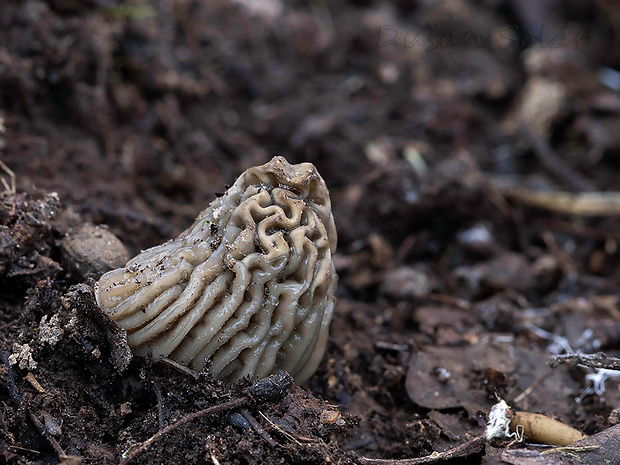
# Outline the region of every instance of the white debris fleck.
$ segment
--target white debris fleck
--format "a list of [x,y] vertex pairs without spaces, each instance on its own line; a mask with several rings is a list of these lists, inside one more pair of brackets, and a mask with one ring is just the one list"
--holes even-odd
[[77,316],[75,315],[73,315],[65,327],[65,329],[70,330],[70,331],[73,330],[77,327],[79,320]]
[[50,414],[48,412],[42,411],[41,414],[43,416],[45,423],[45,427],[48,432],[53,436],[58,436],[62,434],[62,427],[60,422]]
[[605,382],[611,378],[620,378],[620,370],[616,370],[600,368],[586,375],[585,379],[592,382],[592,386],[586,387],[579,397],[576,399],[577,403],[581,403],[586,396],[593,394],[600,396],[604,395],[606,389]]
[[29,370],[33,370],[37,368],[38,364],[33,358],[33,352],[31,348],[28,344],[21,345],[17,343],[13,345],[13,353],[9,357],[9,364],[14,365],[18,364],[19,368],[22,369],[28,368]]
[[438,367],[436,371],[439,379],[442,382],[447,382],[451,377],[452,376],[450,371],[443,367]]
[[131,405],[131,403],[129,402],[125,402],[120,405],[119,411],[120,415],[124,416],[132,412]]
[[237,3],[245,7],[250,14],[265,18],[265,19],[274,20],[279,16],[280,16],[283,10],[283,5],[280,0],[233,0]]
[[46,343],[53,347],[57,344],[64,334],[64,330],[60,326],[60,322],[57,314],[55,314],[48,320],[48,315],[43,316],[39,325],[39,339],[41,343],[46,344]]
[[479,224],[466,230],[462,231],[457,234],[457,237],[460,242],[464,244],[483,244],[490,243],[493,239],[492,235],[487,226],[482,224]]
[[546,348],[548,352],[555,355],[563,353],[573,353],[575,352],[572,348],[569,340],[565,337],[554,334],[549,332],[530,323],[526,323],[525,327],[537,336],[543,339],[548,340],[553,342]]
[[513,418],[513,414],[510,408],[503,399],[491,408],[489,414],[485,432],[487,441],[491,442],[495,440],[516,439],[521,442],[522,436],[517,432],[510,432],[510,424]]

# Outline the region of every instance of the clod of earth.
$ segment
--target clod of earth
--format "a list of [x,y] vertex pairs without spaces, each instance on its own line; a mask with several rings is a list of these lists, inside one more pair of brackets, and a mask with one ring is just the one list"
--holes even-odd
[[105,228],[85,223],[78,228],[69,232],[63,239],[61,243],[61,251],[64,263],[74,277],[81,279],[89,272],[99,275],[123,265],[130,257],[125,247],[117,237]]
[[275,157],[269,163],[246,170],[227,191],[200,214],[192,226],[175,239],[144,251],[129,261],[125,267],[105,273],[96,284],[95,293],[98,306],[128,332],[128,343],[135,353],[157,359],[164,356],[202,371],[206,364],[213,376],[232,382],[247,376],[262,377],[281,369],[290,373],[297,383],[301,383],[314,373],[324,353],[333,309],[337,277],[332,260],[336,245],[336,233],[327,186],[311,163],[291,165],[282,157]]

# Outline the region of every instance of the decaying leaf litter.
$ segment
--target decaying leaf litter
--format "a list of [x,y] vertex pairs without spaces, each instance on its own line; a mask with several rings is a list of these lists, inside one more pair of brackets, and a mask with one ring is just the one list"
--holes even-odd
[[[619,355],[617,163],[619,148],[618,41],[613,27],[620,13],[610,2],[581,5],[566,1],[536,12],[546,25],[545,41],[559,32],[589,34],[579,46],[497,46],[504,26],[533,27],[532,2],[442,2],[407,5],[400,2],[265,3],[272,8],[253,9],[250,3],[182,1],[150,3],[39,1],[3,3],[0,64],[2,113],[0,227],[0,397],[0,457],[8,463],[75,461],[116,464],[161,431],[167,430],[129,463],[180,461],[215,463],[362,463],[362,458],[405,459],[453,449],[439,458],[466,456],[471,463],[594,463],[617,457],[620,394],[615,372],[584,359],[552,369],[546,364],[551,356],[573,353]],[[85,222],[105,226],[134,254],[177,235],[245,168],[267,162],[275,154],[315,164],[330,188],[339,238],[335,263],[341,279],[327,351],[316,375],[277,404],[257,402],[165,430],[190,415],[245,398],[251,382],[232,387],[169,365],[127,360],[121,335],[97,316],[88,293],[98,276],[84,273],[68,238],[79,236]],[[477,411],[487,414],[500,397],[516,411],[546,414],[591,435],[583,445],[552,452],[534,445],[495,449],[475,441],[484,431]],[[447,46],[405,43],[407,34],[447,38]],[[496,38],[484,44],[449,42],[468,32]],[[397,43],[380,47],[382,25],[401,31]]]

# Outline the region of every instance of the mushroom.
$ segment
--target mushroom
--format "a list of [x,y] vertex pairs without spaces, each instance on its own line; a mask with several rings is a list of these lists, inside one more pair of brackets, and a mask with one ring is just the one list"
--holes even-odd
[[167,357],[200,371],[206,366],[215,377],[231,382],[247,377],[257,378],[266,376],[281,369],[290,373],[297,383],[302,383],[314,373],[324,353],[333,309],[337,277],[332,259],[336,244],[336,233],[327,186],[312,163],[291,165],[282,157],[274,157],[269,163],[246,170],[227,191],[198,216],[193,225],[175,239],[141,252],[123,267],[102,275],[95,287],[96,300],[101,309],[127,331],[129,345],[136,354],[156,359]]

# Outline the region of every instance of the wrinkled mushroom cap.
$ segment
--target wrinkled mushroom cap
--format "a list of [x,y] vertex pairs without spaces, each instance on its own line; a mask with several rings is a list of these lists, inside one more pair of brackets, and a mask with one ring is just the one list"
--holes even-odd
[[333,308],[337,277],[332,260],[336,245],[336,233],[327,186],[311,163],[291,165],[282,157],[275,157],[269,163],[246,170],[227,191],[200,214],[194,224],[176,239],[144,251],[127,263],[125,267],[103,274],[95,288],[97,304],[127,331],[129,345],[139,355],[149,355],[156,359],[164,355],[199,371],[206,366],[214,376],[231,382],[246,377],[262,377],[280,369],[287,370],[300,384],[313,374],[324,352]]

